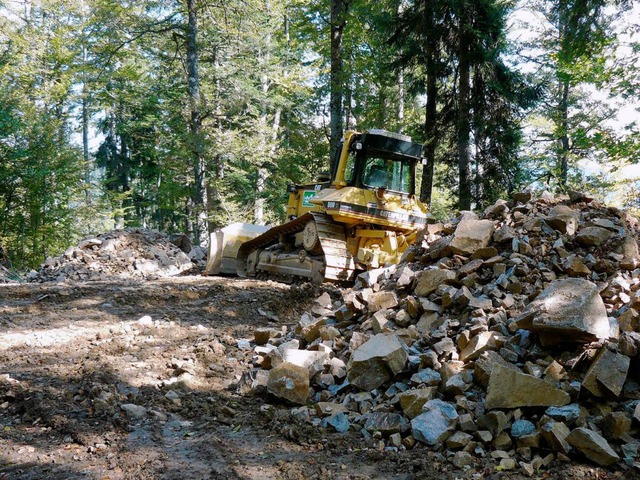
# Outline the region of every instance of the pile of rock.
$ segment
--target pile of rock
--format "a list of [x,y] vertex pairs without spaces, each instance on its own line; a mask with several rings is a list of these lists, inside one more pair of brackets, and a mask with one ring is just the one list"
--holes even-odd
[[426,443],[461,468],[491,457],[502,471],[518,469],[529,475],[556,460],[586,459],[603,466],[635,467],[640,442],[633,437],[640,428],[640,386],[634,373],[640,349],[640,259],[636,237],[638,221],[624,212],[604,207],[583,194],[554,199],[550,194],[532,200],[530,194],[516,194],[511,202],[499,201],[480,216],[466,212],[451,225],[429,225],[423,240],[408,252],[402,265],[362,273],[353,289],[342,292],[340,300],[325,293],[287,336],[279,330],[259,329],[255,332],[254,367],[239,384],[244,391],[266,392],[299,406],[291,410],[295,417],[331,431],[359,430],[381,449],[406,449]]
[[47,258],[37,271],[31,271],[26,278],[33,282],[60,281],[68,280],[77,281],[92,281],[107,280],[114,277],[154,278],[177,275],[194,268],[194,263],[204,263],[204,252],[198,246],[194,250],[189,243],[189,255],[182,250],[184,242],[181,236],[177,237],[180,242],[178,246],[168,237],[156,231],[141,229],[124,229],[86,238],[76,246],[68,248],[61,256]]

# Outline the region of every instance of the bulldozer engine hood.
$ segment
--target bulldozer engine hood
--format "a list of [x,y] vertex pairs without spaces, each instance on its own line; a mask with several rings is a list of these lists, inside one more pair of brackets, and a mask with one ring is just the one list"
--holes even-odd
[[427,214],[416,201],[412,201],[406,196],[396,195],[391,193],[385,194],[379,199],[376,192],[352,187],[347,187],[339,190],[326,190],[314,200],[314,204],[321,202],[327,214],[333,217],[352,224],[364,222],[378,224],[405,230],[412,230],[424,227],[427,223]]

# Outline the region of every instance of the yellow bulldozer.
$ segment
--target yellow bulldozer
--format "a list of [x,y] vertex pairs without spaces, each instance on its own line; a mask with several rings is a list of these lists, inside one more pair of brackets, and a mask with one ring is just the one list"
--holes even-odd
[[350,282],[362,271],[398,263],[402,254],[415,239],[417,234],[427,223],[427,209],[415,196],[416,166],[421,160],[422,145],[411,141],[411,137],[376,129],[363,132],[347,131],[338,153],[332,163],[330,175],[324,175],[315,183],[288,186],[287,223],[273,227],[236,223],[211,233],[208,261],[205,274],[229,274],[291,282],[298,278],[318,283],[325,281],[338,282]]

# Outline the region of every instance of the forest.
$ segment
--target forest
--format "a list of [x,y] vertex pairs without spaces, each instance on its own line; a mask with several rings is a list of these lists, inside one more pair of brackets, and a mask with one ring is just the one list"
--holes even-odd
[[591,191],[601,201],[632,209],[640,204],[636,180],[630,175],[640,147],[638,104],[640,77],[638,6],[630,0],[253,0],[74,0],[0,0],[0,260],[12,269],[28,269],[61,252],[84,235],[133,226],[189,234],[196,243],[205,243],[209,231],[234,221],[273,225],[283,220],[288,184],[313,180],[326,169],[345,131],[378,128],[406,134],[424,145],[419,194],[436,218],[449,218],[459,210],[483,208],[519,189]]

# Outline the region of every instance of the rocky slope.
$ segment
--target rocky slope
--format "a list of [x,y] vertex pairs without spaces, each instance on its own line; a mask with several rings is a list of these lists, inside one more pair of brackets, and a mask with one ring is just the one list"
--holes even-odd
[[637,238],[638,220],[621,211],[603,206],[584,194],[555,198],[547,194],[533,200],[529,194],[517,194],[510,202],[499,201],[480,216],[466,212],[450,225],[430,224],[420,244],[413,245],[401,265],[363,273],[352,290],[323,295],[286,336],[282,330],[259,329],[254,333],[254,367],[238,384],[240,392],[265,393],[295,405],[291,412],[301,421],[329,431],[356,430],[382,450],[411,449],[425,444],[462,469],[482,460],[493,459],[498,470],[518,470],[528,476],[555,461],[588,460],[600,465],[629,470],[637,467],[640,386],[635,374],[639,348],[640,268]]

